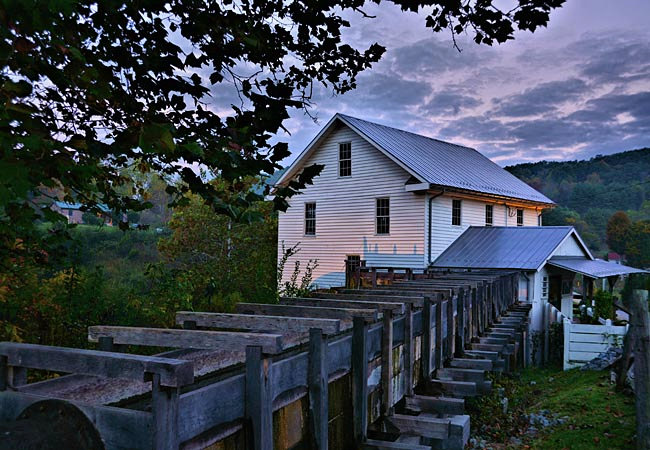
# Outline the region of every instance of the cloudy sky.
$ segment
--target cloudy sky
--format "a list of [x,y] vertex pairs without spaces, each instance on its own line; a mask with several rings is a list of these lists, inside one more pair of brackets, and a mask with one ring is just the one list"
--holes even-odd
[[454,50],[448,33],[436,34],[425,28],[422,16],[401,12],[392,5],[368,6],[363,10],[378,17],[374,19],[352,18],[352,27],[345,36],[349,43],[361,46],[377,42],[388,48],[383,60],[360,77],[357,91],[336,97],[325,91],[317,91],[312,112],[318,119],[317,123],[300,112],[285,124],[292,135],[278,137],[289,142],[294,157],[299,153],[334,113],[339,112],[476,148],[501,165],[530,161],[580,159],[596,155],[650,146],[650,4],[648,0],[569,0],[566,5],[552,15],[549,27],[534,33],[517,33],[514,41],[495,47],[479,46],[471,42],[471,36],[458,40],[463,52]]

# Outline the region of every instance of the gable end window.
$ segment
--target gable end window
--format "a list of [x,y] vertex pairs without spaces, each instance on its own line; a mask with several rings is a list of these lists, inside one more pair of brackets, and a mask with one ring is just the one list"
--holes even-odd
[[485,226],[493,226],[493,205],[486,205],[485,208]]
[[339,143],[339,177],[348,177],[352,175],[351,162],[351,142],[345,143]]
[[455,199],[453,200],[452,201],[452,225],[460,226],[461,224],[461,200],[457,200]]
[[390,202],[389,198],[376,198],[376,234],[389,234],[390,230]]
[[517,226],[523,226],[524,224],[524,210],[522,209],[517,209]]
[[305,232],[304,230],[305,235],[309,235],[312,236],[316,234],[316,203],[312,202],[313,203],[305,203]]

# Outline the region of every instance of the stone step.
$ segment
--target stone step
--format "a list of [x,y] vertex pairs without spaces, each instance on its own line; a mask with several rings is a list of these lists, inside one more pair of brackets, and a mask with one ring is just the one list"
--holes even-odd
[[436,370],[436,377],[442,380],[469,381],[479,383],[483,383],[485,380],[485,371],[477,369],[455,368],[444,368]]
[[462,368],[475,369],[489,371],[493,370],[493,365],[492,361],[485,359],[456,358],[449,361],[449,366],[453,368]]

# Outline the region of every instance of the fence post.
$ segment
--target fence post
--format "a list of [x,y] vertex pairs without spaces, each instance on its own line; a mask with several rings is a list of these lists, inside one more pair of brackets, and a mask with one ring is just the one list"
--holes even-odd
[[180,388],[163,386],[160,383],[160,374],[153,374],[152,379],[152,408],[154,432],[154,448],[166,450],[178,450],[180,443],[179,439],[178,418],[178,404]]
[[633,290],[632,301],[630,316],[630,330],[634,335],[634,386],[637,426],[636,440],[638,449],[650,449],[650,332],[650,316],[648,308],[648,291],[642,290]]
[[247,346],[246,351],[246,393],[245,404],[246,416],[251,428],[248,436],[253,442],[246,447],[258,450],[272,450],[273,444],[272,401],[272,365],[270,359],[263,358],[262,347],[258,346]]
[[405,303],[405,314],[404,319],[405,323],[404,330],[405,335],[404,344],[404,366],[406,390],[406,395],[409,396],[413,395],[413,380],[414,358],[413,335],[413,324],[412,303]]
[[322,330],[312,328],[309,332],[310,336],[309,345],[309,354],[308,383],[311,433],[313,438],[313,448],[320,450],[327,450],[328,446],[328,376],[327,353],[328,346],[327,341],[327,337],[323,335]]
[[452,294],[449,298],[447,302],[447,354],[446,356],[450,358],[453,356],[454,352],[455,341],[454,336],[454,299],[458,299],[458,296]]
[[435,349],[435,357],[434,355],[435,363],[436,368],[442,368],[444,360],[443,345],[443,313],[442,309],[443,303],[443,299],[442,295],[439,295],[436,302],[435,325],[436,330]]
[[571,327],[571,323],[566,317],[563,321],[564,340],[563,357],[563,370],[569,370],[570,352],[570,343]]
[[466,296],[467,292],[464,288],[460,288],[458,297],[457,306],[457,327],[455,339],[456,343],[455,352],[456,357],[462,357],[464,351],[465,335],[465,325],[464,308],[466,301]]
[[391,415],[393,402],[392,388],[393,368],[393,317],[392,310],[388,309],[382,310],[383,318],[382,338],[381,349],[381,385],[382,393],[381,412],[384,417]]
[[427,381],[430,379],[432,371],[431,362],[432,349],[431,338],[432,316],[432,300],[430,296],[425,296],[422,314],[422,342],[421,346],[422,352],[421,356],[422,376],[423,380]]
[[352,359],[351,363],[352,369],[353,418],[354,433],[354,437],[357,444],[365,441],[367,433],[367,401],[368,393],[367,378],[368,370],[367,347],[367,326],[363,317],[353,317],[353,324],[352,351]]

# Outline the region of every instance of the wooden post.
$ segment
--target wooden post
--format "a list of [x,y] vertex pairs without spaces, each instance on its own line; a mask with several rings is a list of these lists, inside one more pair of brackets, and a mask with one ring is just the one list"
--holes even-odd
[[263,357],[261,346],[246,346],[246,391],[245,406],[246,418],[249,425],[248,442],[247,448],[258,450],[273,450],[272,398],[272,367],[271,360]]
[[7,389],[9,382],[9,368],[7,360],[8,359],[5,355],[0,355],[0,391],[4,391]]
[[458,327],[456,331],[456,342],[455,353],[456,357],[462,357],[463,355],[465,343],[465,314],[464,316],[467,291],[460,287],[458,296],[457,307],[457,321]]
[[386,309],[382,311],[383,315],[382,343],[381,346],[381,385],[382,393],[381,412],[384,417],[391,415],[393,402],[392,388],[393,368],[393,317],[392,310]]
[[374,267],[372,267],[371,270],[371,280],[372,288],[376,288],[377,286],[377,269]]
[[353,414],[354,438],[357,444],[362,443],[367,438],[367,410],[368,406],[367,402],[368,392],[367,380],[368,372],[367,345],[367,325],[363,317],[354,317],[353,322],[352,353],[352,359],[351,363],[352,373]]
[[443,308],[442,310],[443,302],[443,297],[439,295],[436,304],[435,321],[435,325],[436,331],[434,363],[436,368],[442,368],[444,363],[443,342]]
[[313,448],[320,450],[328,450],[328,378],[327,351],[328,348],[327,339],[323,334],[321,329],[310,329],[309,352],[308,383],[310,416],[311,433],[313,441]]
[[634,290],[630,314],[630,330],[634,335],[634,392],[635,396],[637,427],[636,440],[638,449],[650,449],[650,315],[648,307],[648,291],[642,290]]
[[180,391],[180,387],[174,387],[162,386],[160,374],[152,374],[152,404],[154,444],[154,449],[177,450],[180,444],[179,438],[178,415],[178,403]]
[[432,371],[431,360],[433,350],[431,341],[432,315],[432,301],[431,297],[427,296],[424,299],[424,307],[422,313],[422,330],[421,353],[421,357],[422,379],[426,381],[430,379]]
[[406,302],[405,307],[405,311],[404,322],[405,320],[404,332],[405,336],[404,341],[404,365],[405,381],[406,387],[405,392],[407,396],[413,395],[414,348],[413,331],[413,323],[412,304]]
[[98,349],[102,351],[112,352],[115,350],[114,345],[114,339],[111,337],[103,336],[98,338]]
[[446,319],[447,317],[447,346],[446,357],[450,359],[453,355],[453,351],[455,343],[454,336],[454,309],[453,300],[458,297],[452,294],[448,299],[447,304]]

